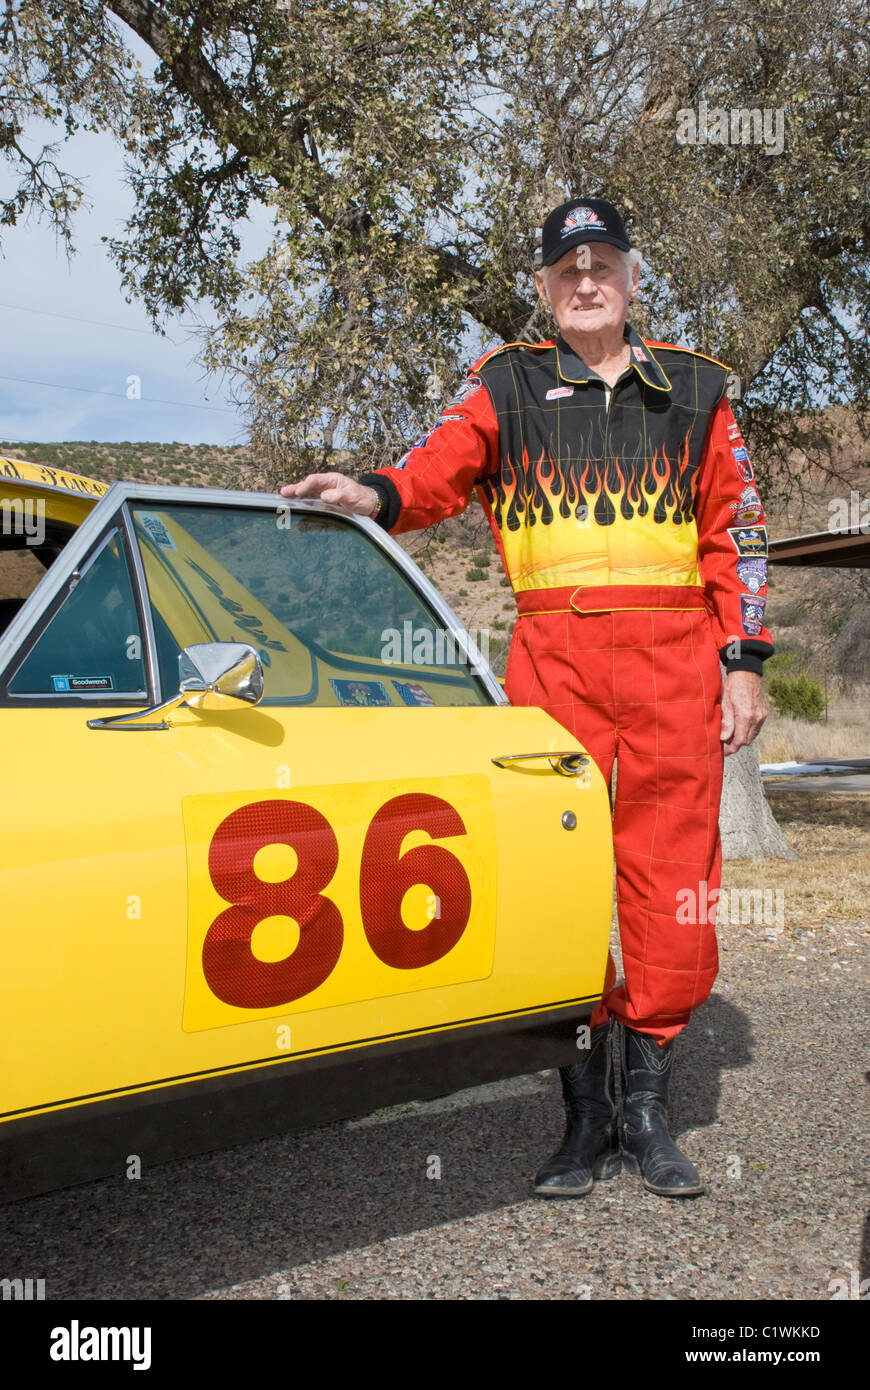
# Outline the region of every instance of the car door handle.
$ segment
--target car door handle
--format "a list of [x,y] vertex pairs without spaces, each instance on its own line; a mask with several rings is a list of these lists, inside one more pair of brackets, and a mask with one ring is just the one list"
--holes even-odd
[[502,768],[509,768],[510,764],[546,758],[553,770],[564,776],[573,777],[580,776],[589,766],[589,756],[570,750],[568,751],[554,751],[503,755],[490,759],[494,764]]

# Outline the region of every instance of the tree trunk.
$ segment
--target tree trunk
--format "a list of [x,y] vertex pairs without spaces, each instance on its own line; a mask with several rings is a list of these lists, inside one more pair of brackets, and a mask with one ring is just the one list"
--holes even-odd
[[764,795],[756,747],[753,743],[724,759],[724,778],[719,821],[723,860],[742,859],[758,860],[770,857],[787,859],[799,857],[786,842],[775,820]]

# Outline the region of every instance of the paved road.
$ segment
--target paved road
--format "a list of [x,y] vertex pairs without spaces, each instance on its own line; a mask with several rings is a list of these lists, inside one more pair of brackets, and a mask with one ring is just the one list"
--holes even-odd
[[870,772],[857,774],[845,774],[781,777],[764,777],[763,784],[766,792],[773,790],[795,790],[803,793],[838,792],[863,793],[870,792]]
[[545,1202],[529,1197],[529,1177],[560,1138],[561,1124],[554,1076],[537,1074],[441,1100],[148,1170],[140,1181],[108,1180],[0,1208],[0,1276],[44,1277],[48,1298],[466,1298],[829,1299],[832,1279],[870,1278],[870,1185],[868,1181],[868,946],[851,923],[809,937],[766,937],[763,928],[725,927],[721,933],[722,967],[716,991],[682,1037],[673,1097],[674,1130],[709,1182],[708,1196],[685,1202],[656,1198],[626,1173],[575,1202]]

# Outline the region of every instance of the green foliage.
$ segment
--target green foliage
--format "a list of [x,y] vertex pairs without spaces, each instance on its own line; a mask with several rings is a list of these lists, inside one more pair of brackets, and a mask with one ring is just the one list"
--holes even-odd
[[775,675],[769,680],[767,688],[771,699],[779,712],[789,718],[806,720],[811,723],[820,721],[827,705],[819,683],[802,674],[794,678]]
[[[433,419],[477,347],[550,333],[531,278],[536,228],[553,204],[576,192],[604,193],[623,209],[632,237],[651,258],[634,321],[655,336],[694,344],[729,363],[741,378],[741,422],[758,469],[768,457],[789,460],[795,443],[824,452],[829,427],[820,414],[825,400],[848,402],[870,430],[870,350],[852,326],[870,321],[867,225],[870,118],[866,0],[757,0],[720,0],[714,7],[613,0],[543,9],[533,0],[366,0],[248,0],[10,0],[1,12],[0,150],[12,174],[0,206],[0,226],[41,214],[69,241],[85,185],[64,169],[60,149],[27,141],[35,122],[54,121],[59,143],[80,128],[114,132],[127,161],[132,211],[120,236],[104,236],[128,292],[141,298],[157,322],[204,302],[203,364],[230,374],[257,453],[277,479],[322,466],[350,448],[359,467],[394,462]],[[700,104],[730,112],[766,112],[780,121],[782,139],[681,140],[681,112],[698,113]],[[276,215],[273,241],[253,265],[240,257],[240,228],[264,204]],[[127,40],[130,29],[157,60],[138,66]]]
[[465,576],[466,580],[471,581],[480,581],[487,578],[487,572],[479,567],[472,567],[466,571]]
[[792,648],[778,645],[772,656],[765,660],[763,669],[765,678],[786,673],[794,673],[801,663],[798,653]]

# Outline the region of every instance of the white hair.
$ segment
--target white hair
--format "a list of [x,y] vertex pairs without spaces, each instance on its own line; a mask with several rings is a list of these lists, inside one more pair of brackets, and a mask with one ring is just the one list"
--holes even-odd
[[620,253],[626,267],[629,291],[632,287],[634,266],[638,266],[641,275],[645,269],[642,254],[637,248],[631,248],[629,251]]
[[[641,274],[645,268],[642,254],[636,247],[624,252],[619,248],[615,248],[618,252],[626,273],[627,287],[629,294],[632,290],[634,267],[639,266]],[[551,265],[540,267],[540,272],[547,286],[549,278],[555,268]]]

